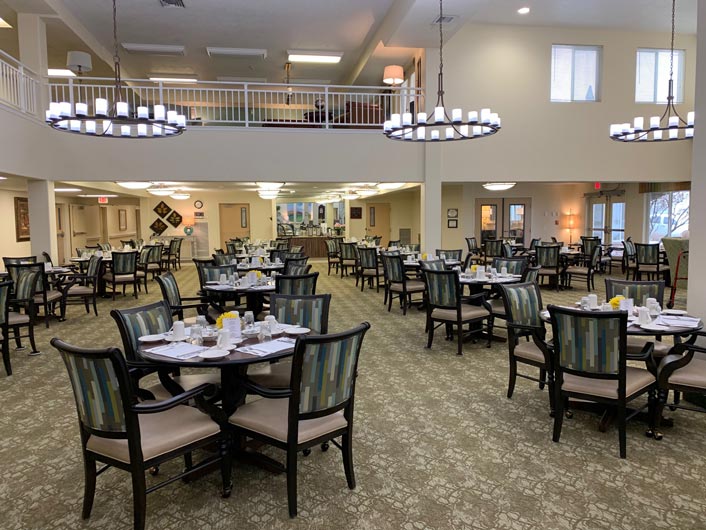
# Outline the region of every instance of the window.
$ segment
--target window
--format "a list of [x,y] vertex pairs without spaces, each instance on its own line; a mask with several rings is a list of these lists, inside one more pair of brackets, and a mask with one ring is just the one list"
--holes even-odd
[[[670,50],[658,49],[638,49],[636,64],[636,78],[635,99],[637,103],[667,103],[670,63]],[[675,50],[673,70],[675,103],[683,103],[683,91],[685,50]]]
[[551,102],[598,101],[599,97],[599,75],[600,69],[601,47],[593,46],[552,45],[551,87]]
[[683,233],[689,229],[689,213],[690,191],[673,191],[671,192],[661,192],[649,194],[648,199],[649,203],[647,223],[648,225],[648,238],[651,243],[658,242],[664,237],[681,237]]

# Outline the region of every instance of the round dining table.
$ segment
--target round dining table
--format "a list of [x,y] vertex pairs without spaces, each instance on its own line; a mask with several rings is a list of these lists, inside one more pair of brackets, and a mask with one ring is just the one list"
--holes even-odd
[[237,300],[241,295],[245,295],[246,299],[246,310],[252,311],[256,316],[263,311],[264,295],[275,293],[275,285],[273,281],[263,285],[247,285],[249,286],[237,285],[221,284],[217,282],[207,282],[203,287],[202,291],[210,303],[214,304],[217,308],[222,309],[223,302],[231,300]]

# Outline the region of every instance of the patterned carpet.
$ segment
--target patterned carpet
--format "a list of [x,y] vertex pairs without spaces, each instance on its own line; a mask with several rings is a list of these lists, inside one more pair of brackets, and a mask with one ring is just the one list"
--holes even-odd
[[[288,518],[285,478],[236,462],[232,498],[225,500],[219,497],[220,480],[217,473],[188,484],[177,482],[148,496],[148,529],[403,529],[703,529],[706,518],[706,435],[706,417],[682,411],[675,413],[675,427],[666,430],[662,443],[644,437],[644,424],[628,424],[628,460],[619,460],[617,430],[597,432],[597,416],[576,410],[573,420],[565,420],[561,443],[552,443],[547,397],[534,383],[519,379],[513,399],[507,400],[507,344],[466,343],[463,357],[455,356],[455,344],[437,334],[432,350],[425,349],[424,314],[414,309],[404,318],[396,306],[389,314],[382,304],[382,293],[356,290],[354,279],[326,276],[325,265],[314,266],[322,273],[317,291],[333,293],[330,331],[342,330],[366,319],[373,325],[364,342],[357,391],[354,456],[358,487],[348,491],[338,450],[314,451],[299,463],[299,518]],[[80,521],[83,481],[76,413],[65,368],[47,342],[54,336],[84,346],[120,345],[117,329],[108,314],[111,307],[132,307],[136,301],[130,297],[100,301],[98,318],[86,314],[81,306],[70,306],[66,322],[37,327],[41,356],[29,357],[23,352],[13,352],[14,377],[0,376],[1,436],[0,529],[5,530],[48,529],[131,529],[132,505],[129,475],[113,469],[100,476],[91,520]],[[583,291],[579,288],[557,293],[543,289],[544,302],[569,303],[579,298]],[[197,282],[194,268],[185,266],[178,276],[183,294],[193,294]],[[140,305],[159,298],[158,285],[150,282],[150,294],[139,298]],[[163,476],[180,468],[177,462],[162,468]],[[268,454],[281,459],[283,454],[269,449]],[[595,280],[602,297],[602,279]]]

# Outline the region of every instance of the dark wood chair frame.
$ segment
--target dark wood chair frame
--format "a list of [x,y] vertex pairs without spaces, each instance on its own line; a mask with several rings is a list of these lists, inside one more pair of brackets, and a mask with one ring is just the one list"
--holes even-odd
[[176,279],[173,280],[177,290],[177,295],[181,304],[177,305],[172,305],[169,303],[167,289],[165,283],[164,277],[168,275],[174,277],[170,270],[164,273],[156,277],[156,280],[160,288],[164,300],[169,306],[172,316],[175,316],[179,320],[184,320],[184,310],[189,309],[196,309],[198,315],[202,315],[208,317],[208,311],[209,303],[200,297],[182,297]]

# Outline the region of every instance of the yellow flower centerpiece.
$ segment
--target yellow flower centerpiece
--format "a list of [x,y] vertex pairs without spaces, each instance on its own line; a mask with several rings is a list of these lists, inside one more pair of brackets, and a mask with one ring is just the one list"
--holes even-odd
[[619,310],[620,306],[620,301],[625,299],[626,298],[622,295],[617,295],[609,300],[609,302],[613,310]]
[[236,318],[239,316],[232,312],[225,312],[220,315],[217,319],[216,323],[216,327],[219,329],[223,329],[223,320],[225,319],[232,318]]
[[477,264],[473,264],[470,268],[471,272],[475,273],[477,270],[477,266],[478,268]]
[[427,253],[423,253],[422,256],[422,260],[426,260],[428,256]]
[[256,271],[256,276],[259,280],[262,276],[262,272],[260,271]]

